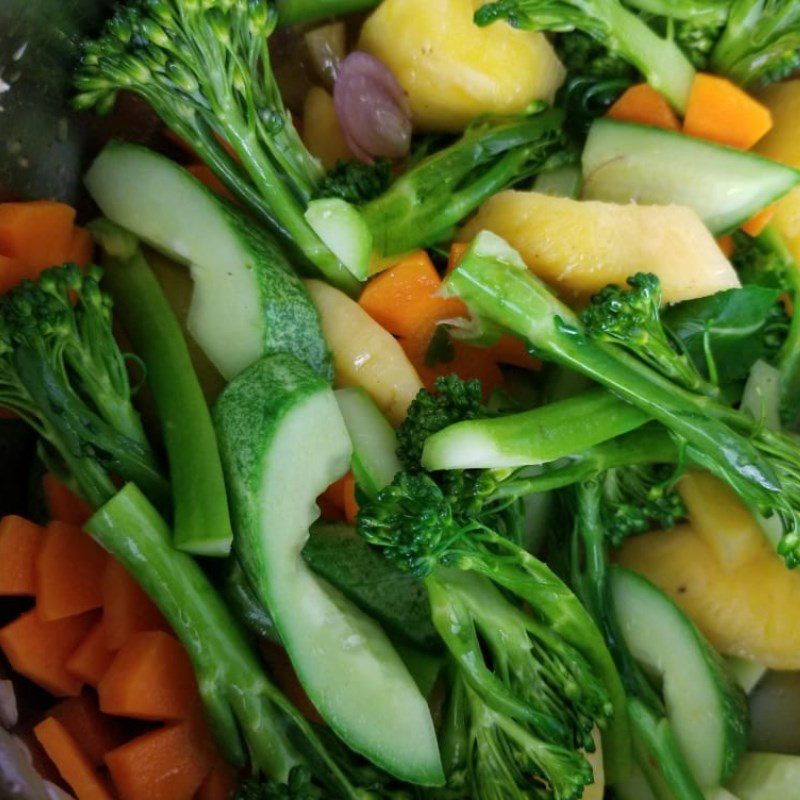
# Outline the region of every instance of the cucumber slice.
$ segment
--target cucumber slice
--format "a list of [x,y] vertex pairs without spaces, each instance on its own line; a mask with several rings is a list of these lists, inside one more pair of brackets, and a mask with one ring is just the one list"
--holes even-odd
[[330,360],[317,313],[303,285],[274,240],[173,161],[137,145],[111,141],[94,162],[85,176],[86,187],[105,215],[159,251],[190,268],[194,286],[187,322],[188,330],[218,370],[229,379],[267,352],[291,352],[324,376],[331,376]]
[[310,201],[305,212],[305,219],[324,243],[360,282],[368,278],[373,245],[371,232],[360,213],[354,206],[339,198],[325,198]]
[[287,353],[264,357],[229,384],[216,403],[214,413],[232,502],[238,554],[253,586],[267,606],[299,678],[312,702],[335,732],[355,750],[400,779],[426,785],[441,785],[444,781],[434,728],[426,701],[382,629],[335,588],[315,575],[300,556],[318,511],[314,499],[347,469],[351,453],[350,440],[330,386],[307,366]]
[[381,623],[394,639],[399,638],[418,648],[429,651],[441,651],[442,643],[433,626],[427,594],[422,581],[409,573],[401,572],[356,534],[352,526],[341,523],[317,523],[312,526],[310,539],[302,551],[305,561],[315,572],[332,584],[367,613]]
[[353,450],[351,461],[351,468],[357,483],[368,495],[373,496],[390,483],[401,469],[401,465],[396,455],[397,441],[395,432],[378,407],[365,390],[359,387],[336,390],[335,394],[338,405],[351,439]]
[[577,166],[565,166],[556,169],[541,173],[537,177],[533,185],[533,191],[554,196],[576,199],[580,196],[583,178],[581,169]]
[[630,571],[615,566],[610,577],[615,610],[624,639],[632,654],[643,666],[661,678],[668,716],[676,738],[699,785],[708,788],[723,784],[733,771],[746,747],[748,732],[748,708],[745,695],[727,671],[721,659],[703,638],[689,618],[664,594],[644,578]]
[[733,230],[755,213],[781,197],[800,182],[800,171],[756,155],[658,128],[604,119],[593,122],[583,153],[583,198],[621,203],[633,202],[658,205],[677,204],[693,208],[712,232],[718,235]]
[[752,752],[744,755],[738,768],[728,783],[728,788],[741,800],[790,800],[800,795],[800,756]]

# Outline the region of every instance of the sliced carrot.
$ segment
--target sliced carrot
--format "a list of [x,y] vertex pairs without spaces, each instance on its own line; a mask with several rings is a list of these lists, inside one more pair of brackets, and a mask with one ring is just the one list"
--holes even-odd
[[73,262],[83,267],[92,262],[94,254],[94,243],[91,234],[87,229],[76,226],[73,230],[73,234],[65,260],[68,262]]
[[97,767],[103,764],[105,754],[119,746],[125,741],[126,735],[120,721],[102,713],[94,696],[84,691],[80,696],[69,698],[60,702],[49,711],[48,715],[60,722],[71,736],[77,741],[93,766]]
[[446,274],[450,274],[459,264],[470,245],[470,242],[454,242],[451,245],[448,257],[448,262],[446,270]]
[[641,124],[654,126],[676,131],[680,129],[680,121],[665,97],[647,83],[639,83],[628,88],[613,104],[607,112],[607,116],[613,119]]
[[199,730],[198,725],[192,722],[184,722],[150,732],[136,738],[106,754],[105,760],[121,800],[191,800],[215,765],[216,756],[207,734]]
[[488,348],[494,361],[498,363],[535,371],[541,368],[541,362],[529,354],[522,340],[514,336],[509,335],[505,335],[498,340],[494,345]]
[[18,595],[35,596],[36,582],[35,566],[44,535],[43,528],[21,517],[10,515],[0,519],[0,595]]
[[46,473],[43,477],[42,482],[46,507],[51,519],[71,523],[82,527],[92,514],[91,508],[52,473]]
[[356,483],[352,472],[348,472],[344,479],[344,509],[346,521],[351,524],[355,524],[357,515],[359,510],[359,506],[355,494]]
[[453,298],[441,298],[435,294],[441,287],[441,279],[427,254],[421,250],[411,254],[394,266],[376,276],[367,284],[358,302],[365,311],[383,327],[396,336],[409,336],[423,326],[442,319],[466,315],[466,308],[460,300]]
[[154,630],[169,630],[169,626],[157,608],[137,583],[116,560],[108,558],[102,580],[103,610],[103,621],[108,647],[113,651],[119,650],[135,632]]
[[728,234],[717,237],[717,244],[724,255],[729,258],[733,255],[735,248],[734,240],[732,236]]
[[102,588],[102,578],[107,556],[106,552],[86,533],[80,528],[65,522],[56,521],[48,524],[36,564],[37,594],[37,608],[43,620],[55,620],[71,616],[100,607],[103,601]]
[[317,499],[317,503],[323,516],[326,520],[345,521],[345,485],[347,474],[346,474],[329,486]]
[[76,677],[95,688],[115,657],[114,652],[109,649],[102,620],[100,620],[85,637],[70,656],[66,663],[67,670]]
[[26,262],[20,259],[0,254],[0,295],[4,294],[17,286],[24,280],[28,279],[35,280],[38,275],[40,270],[31,266]]
[[193,669],[186,651],[175,637],[162,631],[147,631],[134,634],[118,653],[98,684],[100,707],[104,713],[144,720],[178,720],[187,718],[198,709],[199,697]]
[[212,191],[228,200],[235,200],[227,188],[211,169],[205,164],[199,163],[187,166],[186,169]]
[[684,120],[684,132],[692,136],[747,150],[754,146],[773,126],[771,111],[728,79],[704,73],[698,73],[693,83]]
[[46,200],[0,204],[0,254],[21,260],[31,267],[39,270],[52,266],[62,264],[66,259],[72,242],[75,210],[66,204]]
[[34,733],[63,778],[75,794],[78,800],[114,800],[108,783],[95,771],[89,758],[63,724],[53,717],[49,717],[34,728]]
[[91,612],[54,621],[44,621],[34,607],[0,630],[0,646],[11,665],[17,672],[33,681],[56,696],[74,696],[80,693],[82,682],[66,669],[66,661],[97,620],[97,613]]
[[195,800],[230,800],[231,797],[236,787],[236,778],[233,770],[224,760],[219,759],[200,787],[195,797]]
[[745,223],[740,228],[749,235],[755,237],[762,233],[769,224],[776,213],[777,208],[777,204],[772,204],[754,215]]

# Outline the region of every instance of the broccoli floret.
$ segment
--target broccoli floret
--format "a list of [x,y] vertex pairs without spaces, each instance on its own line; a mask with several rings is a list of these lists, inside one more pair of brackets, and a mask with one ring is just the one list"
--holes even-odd
[[502,19],[521,29],[560,32],[580,31],[593,39],[611,54],[617,55],[633,66],[680,111],[685,110],[694,76],[694,68],[678,45],[669,38],[661,38],[638,16],[624,7],[619,0],[505,0],[496,0],[480,7],[475,15],[476,23],[483,26]]
[[40,434],[51,458],[55,456],[76,481],[88,502],[99,506],[114,494],[113,474],[136,483],[157,504],[163,507],[168,503],[168,487],[133,405],[125,359],[112,334],[111,301],[99,288],[100,268],[91,265],[84,274],[74,263],[44,271],[37,282],[27,281],[0,299],[0,405],[17,413]]
[[722,32],[722,25],[714,22],[702,23],[687,21],[675,23],[675,40],[687,55],[696,69],[705,70],[708,66],[711,54]]
[[347,161],[340,159],[319,184],[316,191],[316,196],[321,198],[330,197],[337,197],[355,205],[359,205],[377,197],[387,190],[391,182],[391,164],[387,159],[377,158],[372,165],[353,160]]
[[618,55],[609,51],[590,36],[580,31],[576,30],[572,32],[559,35],[556,40],[556,49],[563,64],[570,75],[591,76],[598,78],[628,78],[632,82],[636,73],[629,63]]
[[320,788],[314,784],[310,771],[305,766],[296,766],[291,769],[287,781],[283,783],[270,779],[249,778],[239,785],[233,796],[232,800],[322,800],[325,796]]
[[735,0],[731,4],[727,23],[718,42],[711,54],[710,64],[714,71],[725,75],[746,88],[750,88],[781,80],[789,76],[800,64],[800,6],[791,0]]
[[410,406],[406,418],[397,431],[398,446],[397,454],[405,470],[416,471],[421,469],[421,458],[426,438],[456,422],[488,416],[488,411],[482,403],[482,388],[479,380],[462,381],[457,375],[441,376],[435,380],[433,393],[424,389],[420,390]]
[[653,274],[639,273],[627,279],[629,290],[610,284],[592,298],[590,306],[581,313],[580,318],[587,334],[598,340],[620,345],[672,380],[689,389],[712,395],[716,393],[716,387],[708,384],[699,372],[691,359],[681,350],[679,342],[662,323],[660,316],[661,300],[661,287],[659,279]]

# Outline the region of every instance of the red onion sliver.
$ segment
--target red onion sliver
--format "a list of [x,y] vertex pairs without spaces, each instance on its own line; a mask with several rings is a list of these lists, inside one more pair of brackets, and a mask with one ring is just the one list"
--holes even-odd
[[373,157],[401,158],[409,152],[412,129],[410,110],[406,96],[395,78],[385,65],[365,52],[353,51],[341,63],[334,88],[334,102],[337,115],[345,140],[356,157],[371,164]]
[[44,785],[48,796],[48,800],[74,800],[74,797],[63,790],[54,784],[48,781],[44,781]]
[[8,729],[12,728],[18,722],[18,711],[16,697],[13,685],[10,680],[0,680],[0,725]]

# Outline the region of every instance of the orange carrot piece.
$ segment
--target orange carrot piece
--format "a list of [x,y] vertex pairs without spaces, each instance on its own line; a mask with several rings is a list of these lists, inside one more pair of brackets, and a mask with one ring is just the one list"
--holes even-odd
[[742,230],[749,235],[755,237],[762,233],[769,224],[776,213],[777,208],[777,204],[772,204],[753,215],[750,219],[741,226]]
[[348,474],[346,474],[332,484],[317,498],[317,502],[323,517],[327,520],[345,521],[345,492],[346,488],[345,483]]
[[12,595],[35,596],[36,580],[35,566],[44,535],[44,530],[39,526],[21,517],[10,515],[0,519],[0,595]]
[[607,112],[607,116],[613,119],[658,127],[676,131],[680,129],[680,123],[676,114],[665,98],[647,83],[639,83],[628,88],[614,103]]
[[34,734],[58,769],[59,773],[75,794],[78,800],[114,800],[108,783],[95,771],[89,758],[64,725],[53,717],[49,717],[34,728]]
[[138,584],[116,560],[109,558],[106,563],[102,581],[103,609],[103,621],[107,644],[112,651],[119,650],[133,634],[141,631],[158,630],[169,631],[169,626],[157,608]]
[[144,720],[178,720],[188,718],[198,707],[199,695],[193,669],[186,651],[175,637],[162,631],[147,631],[134,634],[118,653],[98,684],[99,706],[104,713]]
[[224,760],[219,759],[203,782],[195,796],[195,800],[230,800],[236,786],[236,778],[233,770]]
[[363,309],[384,328],[396,336],[409,336],[420,327],[442,319],[466,315],[466,308],[460,300],[453,298],[442,298],[435,295],[441,286],[441,279],[426,253],[421,250],[411,254],[394,266],[373,278],[363,290],[359,302]]
[[733,237],[728,233],[717,238],[717,244],[724,255],[729,258],[733,255],[735,248]]
[[42,481],[45,503],[51,519],[65,522],[80,526],[84,525],[92,515],[92,509],[52,473],[46,473],[43,477]]
[[536,371],[541,368],[541,361],[535,358],[528,353],[522,340],[514,336],[506,335],[498,340],[492,347],[488,348],[493,358],[497,363],[502,364],[519,367],[525,369]]
[[771,111],[728,79],[704,73],[698,73],[693,83],[684,120],[684,132],[692,136],[747,150],[754,146],[773,126]]
[[192,722],[184,722],[179,724],[161,728],[138,737],[107,753],[105,760],[121,800],[190,800],[213,768],[217,757],[206,732],[200,731],[198,725]]
[[206,165],[202,163],[188,165],[186,169],[199,180],[209,189],[224,198],[233,201],[233,196],[227,188],[211,169]]
[[15,670],[56,696],[74,696],[80,693],[82,682],[66,669],[66,661],[97,620],[97,613],[91,612],[54,621],[44,621],[34,607],[0,630],[0,647]]
[[446,270],[446,274],[450,274],[459,264],[470,245],[470,242],[454,242],[451,245],[448,257],[448,264]]
[[68,205],[52,201],[43,200],[0,204],[0,253],[23,261],[33,268],[39,270],[52,266],[62,264],[66,259],[72,240],[75,215],[75,210]]
[[28,279],[35,280],[38,276],[40,270],[31,266],[26,262],[20,259],[0,254],[0,295],[4,294],[17,286],[24,280]]
[[126,735],[120,721],[100,712],[96,698],[83,691],[81,695],[61,701],[49,711],[48,716],[57,720],[79,744],[94,768],[103,765],[105,754],[119,746],[125,741]]
[[37,609],[44,620],[58,620],[100,607],[103,601],[102,588],[102,577],[107,557],[106,552],[86,533],[80,528],[65,522],[56,521],[48,524],[36,564],[37,588]]
[[67,660],[66,667],[69,672],[87,684],[96,687],[114,659],[114,652],[109,649],[102,619],[91,629]]
[[355,490],[356,485],[354,476],[352,472],[348,472],[344,478],[344,509],[346,521],[351,524],[355,524],[357,515],[359,510],[359,506],[356,499]]
[[94,243],[91,234],[87,229],[76,226],[73,230],[73,234],[65,260],[68,262],[74,262],[83,268],[92,262],[94,254]]

